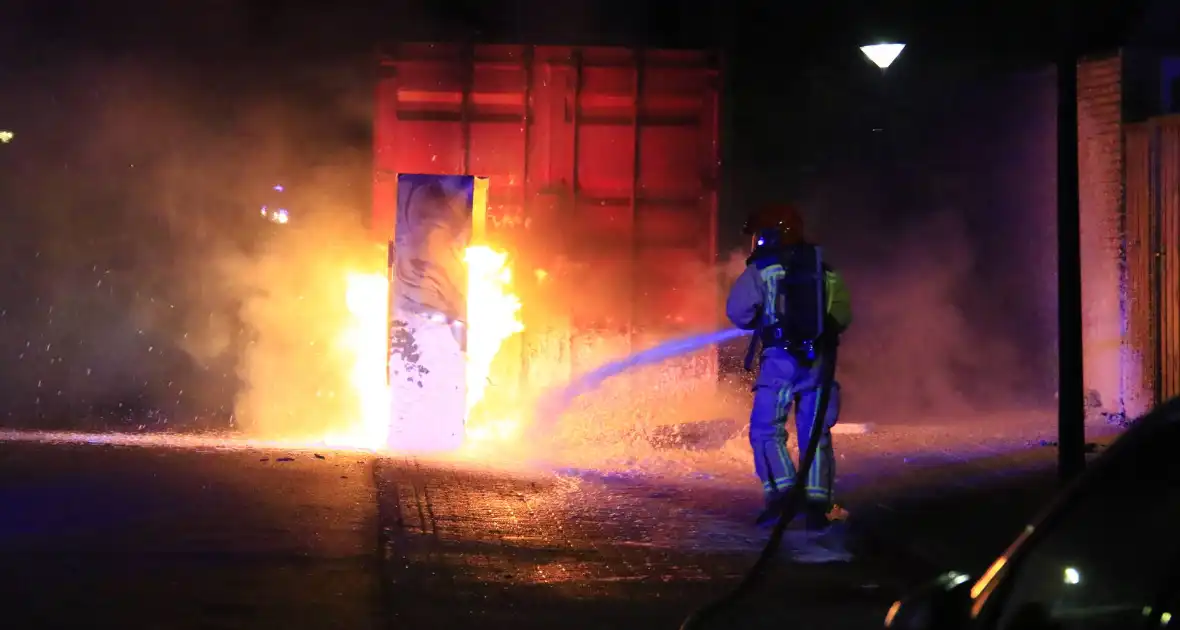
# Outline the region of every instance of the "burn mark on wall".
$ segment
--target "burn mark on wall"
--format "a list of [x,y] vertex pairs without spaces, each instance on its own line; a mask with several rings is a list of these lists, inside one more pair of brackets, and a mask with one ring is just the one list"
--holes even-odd
[[[429,369],[420,363],[421,353],[416,340],[407,322],[400,320],[396,320],[391,325],[390,342],[390,379],[399,378],[404,375],[406,382],[416,384],[419,388],[423,387],[421,377],[430,373]],[[394,366],[398,364],[402,365],[401,370]]]

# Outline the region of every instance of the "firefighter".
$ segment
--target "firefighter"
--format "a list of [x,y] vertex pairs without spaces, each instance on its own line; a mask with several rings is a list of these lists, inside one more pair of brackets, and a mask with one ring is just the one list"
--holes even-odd
[[[736,327],[754,331],[747,370],[757,342],[761,344],[760,363],[755,384],[749,432],[756,472],[762,483],[766,508],[758,518],[759,525],[773,525],[779,518],[785,493],[794,483],[805,483],[806,505],[803,514],[806,529],[814,535],[828,531],[833,504],[834,458],[830,430],[839,417],[839,384],[822,382],[824,361],[835,361],[835,349],[839,336],[851,322],[849,294],[839,274],[822,262],[820,249],[806,240],[799,211],[792,205],[775,205],[751,214],[744,229],[752,238],[752,251],[745,269],[733,285],[727,299],[727,316]],[[793,406],[801,459],[814,422],[824,422],[814,463],[801,477],[787,450],[787,417]],[[817,418],[820,390],[826,385],[831,387],[825,418]]]

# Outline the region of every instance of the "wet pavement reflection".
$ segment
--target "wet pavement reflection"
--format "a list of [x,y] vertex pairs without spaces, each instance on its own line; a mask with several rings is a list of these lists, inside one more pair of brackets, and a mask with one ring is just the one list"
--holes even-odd
[[[457,628],[675,628],[691,609],[731,588],[750,566],[767,536],[749,523],[760,502],[747,480],[564,469],[512,473],[484,466],[345,452],[317,453],[232,444],[219,447],[58,442],[0,441],[0,585],[7,601],[4,628],[67,628],[102,623],[123,628]],[[1054,450],[1026,445],[1001,458],[977,459],[945,449],[913,448],[905,440],[876,437],[874,450],[846,439],[841,494],[864,538],[853,563],[833,565],[776,564],[762,588],[716,627],[876,628],[891,599],[953,557],[976,510],[1019,505],[973,555],[954,556],[953,562],[976,562],[1004,543],[1053,486],[1027,482],[1026,475],[1050,480]],[[1003,490],[964,495],[984,478],[1007,478]],[[905,452],[922,452],[927,460],[907,462]]]

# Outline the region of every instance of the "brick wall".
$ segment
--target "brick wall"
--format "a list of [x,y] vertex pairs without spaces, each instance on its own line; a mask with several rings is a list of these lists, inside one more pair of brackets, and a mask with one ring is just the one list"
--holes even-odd
[[1094,412],[1123,413],[1126,389],[1123,374],[1124,352],[1124,272],[1122,204],[1123,199],[1122,92],[1122,55],[1084,60],[1078,66],[1078,104],[1084,358],[1084,376],[1086,389],[1097,394],[1102,406]]

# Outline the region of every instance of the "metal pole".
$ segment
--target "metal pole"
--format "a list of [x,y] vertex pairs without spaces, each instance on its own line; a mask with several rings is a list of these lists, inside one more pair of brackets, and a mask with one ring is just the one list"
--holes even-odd
[[1081,278],[1077,81],[1077,58],[1069,36],[1063,37],[1057,70],[1058,106],[1057,116],[1058,244],[1059,384],[1058,437],[1058,469],[1060,481],[1066,484],[1080,474],[1085,468],[1085,396],[1083,378],[1082,288]]

